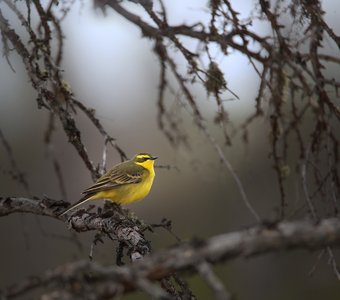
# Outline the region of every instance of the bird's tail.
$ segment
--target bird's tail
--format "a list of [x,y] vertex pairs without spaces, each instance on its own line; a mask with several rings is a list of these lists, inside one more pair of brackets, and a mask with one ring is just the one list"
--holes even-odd
[[86,195],[83,197],[78,201],[72,205],[60,214],[59,216],[62,216],[66,214],[70,211],[79,206],[83,204],[89,200],[91,200],[91,196],[93,195]]

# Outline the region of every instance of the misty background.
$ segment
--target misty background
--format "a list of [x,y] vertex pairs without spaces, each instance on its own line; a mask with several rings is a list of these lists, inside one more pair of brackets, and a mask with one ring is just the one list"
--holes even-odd
[[[159,157],[155,164],[169,168],[156,168],[156,177],[151,193],[142,201],[127,207],[147,223],[158,223],[164,218],[172,220],[174,233],[184,240],[204,238],[254,225],[256,221],[244,205],[234,180],[222,165],[208,140],[194,125],[189,111],[183,108],[179,95],[167,94],[167,100],[178,115],[178,121],[188,138],[187,144],[173,147],[158,127],[156,102],[159,82],[159,63],[148,40],[141,37],[140,30],[110,10],[105,13],[94,9],[92,2],[75,3],[62,24],[66,36],[62,64],[65,77],[76,98],[96,111],[96,116],[130,158],[138,152],[148,152]],[[0,196],[45,196],[61,200],[62,195],[53,167],[52,154],[60,162],[68,200],[73,203],[78,200],[82,191],[92,184],[91,176],[76,152],[67,140],[60,125],[55,132],[52,149],[45,148],[44,137],[48,122],[48,112],[37,108],[36,98],[21,61],[14,53],[10,58],[14,73],[3,56],[0,60],[0,128],[12,148],[18,168],[25,173],[30,191],[25,191],[10,175],[11,164],[4,147],[0,143]],[[215,268],[230,291],[240,299],[287,299],[340,299],[340,286],[324,256],[311,277],[309,273],[318,261],[319,252],[294,251],[269,254],[254,258],[240,258]],[[60,222],[35,216],[15,214],[0,219],[0,287],[4,287],[28,276],[39,274],[58,265],[77,259],[87,259],[95,232],[74,235]],[[241,134],[237,131],[230,147],[224,147],[224,152],[239,176],[251,203],[263,219],[275,219],[280,203],[279,191],[268,148],[268,134],[264,121],[258,121],[251,127],[248,144],[243,143]],[[225,107],[236,129],[253,110],[259,81],[247,58],[236,52],[226,56],[213,49],[216,61],[224,72],[228,86],[240,99],[227,92],[223,96]],[[206,1],[177,1],[167,1],[169,24],[207,22]],[[97,164],[102,163],[103,139],[84,115],[78,114],[77,121],[90,157]],[[214,120],[216,104],[200,85],[194,84],[192,89],[200,108],[205,111],[206,124],[222,145],[223,139]],[[287,196],[294,199],[289,211],[292,216],[303,203],[300,184],[295,178],[294,169],[286,182]],[[95,247],[94,259],[102,263],[110,264],[114,261],[115,245],[111,240]],[[147,232],[147,238],[152,240],[154,251],[176,243],[174,236],[159,228],[154,234]],[[322,1],[326,20],[333,29],[339,28],[337,0]],[[200,279],[193,277],[189,281],[201,299],[209,299],[210,291]],[[241,17],[250,17],[253,1],[234,1],[234,8],[241,13]],[[119,155],[110,148],[107,160],[107,170],[120,161]],[[265,33],[268,29],[265,23],[254,22],[252,30]],[[326,42],[325,52],[336,53],[336,45]],[[175,53],[179,67],[186,68],[179,55]],[[13,22],[12,26],[20,27],[8,12],[7,18]],[[136,299],[141,296],[136,294],[122,298]],[[339,70],[326,70],[339,77]],[[200,45],[192,44],[193,50]],[[129,9],[136,9],[131,3]],[[177,84],[173,81],[174,91]]]

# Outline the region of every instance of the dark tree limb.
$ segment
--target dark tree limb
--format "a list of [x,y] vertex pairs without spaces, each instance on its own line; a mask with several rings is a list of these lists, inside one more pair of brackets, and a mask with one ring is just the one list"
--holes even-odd
[[[108,295],[112,297],[121,292],[125,293],[140,288],[147,289],[149,294],[154,293],[155,297],[161,298],[166,295],[150,282],[160,280],[175,272],[193,270],[206,262],[214,264],[240,257],[249,257],[266,253],[286,250],[301,249],[311,250],[340,245],[340,220],[335,218],[325,219],[317,224],[306,221],[288,222],[282,222],[270,227],[258,226],[244,230],[215,236],[206,240],[185,243],[173,248],[152,254],[127,266],[119,267],[105,267],[86,261],[74,262],[49,271],[40,276],[25,280],[2,291],[2,295],[8,299],[12,299],[38,287],[48,285],[53,289],[57,290],[65,287],[65,282],[73,283],[67,287],[67,292],[72,293],[80,292],[83,288],[95,289],[107,291]],[[224,295],[224,299],[228,297],[225,291],[221,292],[220,286],[214,288]],[[211,276],[211,272],[205,268],[200,271]]]

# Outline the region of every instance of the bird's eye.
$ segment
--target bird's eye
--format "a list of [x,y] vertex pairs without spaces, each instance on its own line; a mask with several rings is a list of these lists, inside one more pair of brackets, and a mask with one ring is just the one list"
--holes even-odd
[[144,162],[148,160],[150,158],[146,157],[142,157],[138,158],[139,163],[140,162]]

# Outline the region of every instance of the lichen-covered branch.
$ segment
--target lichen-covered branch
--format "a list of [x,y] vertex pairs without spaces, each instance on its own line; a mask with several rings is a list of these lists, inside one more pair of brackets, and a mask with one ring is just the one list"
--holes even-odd
[[132,260],[138,259],[151,252],[151,247],[149,243],[145,238],[143,232],[145,229],[145,225],[141,224],[137,219],[133,219],[128,216],[128,212],[121,208],[108,202],[103,209],[95,213],[88,212],[82,209],[70,215],[64,216],[59,216],[68,203],[62,200],[58,201],[46,198],[42,199],[32,199],[20,197],[8,197],[4,198],[0,198],[0,217],[15,213],[29,213],[37,215],[47,216],[65,222],[69,228],[79,232],[91,231],[95,230],[114,237],[118,243],[123,243],[124,247],[127,248]]

